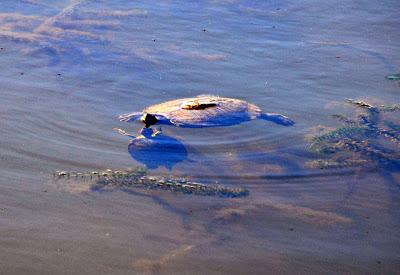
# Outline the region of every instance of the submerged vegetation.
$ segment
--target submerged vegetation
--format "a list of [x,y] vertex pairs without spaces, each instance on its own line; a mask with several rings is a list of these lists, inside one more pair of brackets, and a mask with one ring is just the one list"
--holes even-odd
[[177,177],[155,176],[147,175],[146,170],[138,168],[133,170],[121,171],[115,170],[95,171],[86,173],[74,172],[58,171],[53,175],[60,179],[62,178],[89,179],[90,187],[91,190],[111,190],[115,189],[128,191],[134,188],[142,188],[152,190],[165,190],[187,194],[207,196],[214,196],[235,198],[236,197],[243,197],[248,195],[248,190],[243,188],[231,188],[219,185],[207,185],[191,181],[185,178]]
[[400,154],[399,150],[400,140],[400,125],[390,120],[384,119],[384,113],[400,111],[400,104],[389,106],[380,105],[374,106],[366,102],[347,99],[349,103],[361,109],[362,113],[355,119],[350,118],[340,115],[334,115],[335,118],[342,122],[344,126],[319,136],[313,138],[310,147],[311,150],[321,155],[321,159],[309,162],[308,165],[312,167],[325,168],[340,168],[352,166],[363,166],[384,167],[388,168],[395,167],[400,167]]

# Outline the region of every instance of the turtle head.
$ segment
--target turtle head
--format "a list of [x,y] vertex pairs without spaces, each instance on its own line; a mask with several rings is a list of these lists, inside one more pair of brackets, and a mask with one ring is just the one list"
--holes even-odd
[[155,124],[159,121],[155,115],[147,113],[144,113],[142,117],[141,116],[141,121],[144,123],[146,128],[147,128]]

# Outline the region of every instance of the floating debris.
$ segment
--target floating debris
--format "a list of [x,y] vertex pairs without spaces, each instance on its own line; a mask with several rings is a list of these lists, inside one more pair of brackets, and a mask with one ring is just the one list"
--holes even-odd
[[400,85],[400,73],[396,73],[396,74],[387,75],[386,78],[388,80],[392,81],[398,85],[399,87]]
[[[400,104],[397,104],[389,106],[384,105],[374,106],[368,103],[363,101],[359,101],[351,99],[347,99],[347,102],[357,106],[360,107],[366,108],[370,110],[378,113],[379,112],[391,112],[400,111]],[[337,116],[341,116],[339,115],[334,115]]]
[[357,106],[369,109],[373,109],[374,107],[368,103],[367,103],[363,101],[358,101],[351,99],[347,99],[347,103],[348,102],[352,104],[357,105]]
[[400,81],[400,73],[397,73],[395,74],[388,75],[387,74],[386,79],[394,81]]
[[129,189],[136,188],[142,188],[152,190],[165,190],[187,194],[207,196],[214,196],[235,198],[247,196],[250,192],[246,189],[242,188],[231,188],[220,185],[207,185],[191,181],[185,178],[176,177],[154,176],[147,175],[145,170],[139,167],[138,169],[125,171],[113,170],[108,169],[104,171],[95,171],[83,173],[77,172],[72,172],[58,171],[53,175],[59,178],[76,178],[91,179],[95,178],[95,182],[91,182],[91,190],[105,190],[116,189],[128,191]]
[[[331,155],[331,159],[321,159],[308,162],[307,165],[314,168],[328,169],[329,168],[342,168],[352,166],[361,166],[370,165],[390,167],[400,167],[400,154],[398,147],[400,144],[400,125],[390,121],[381,122],[381,113],[400,111],[400,104],[389,106],[375,106],[363,101],[358,101],[348,98],[348,102],[364,110],[364,113],[360,115],[355,119],[348,118],[342,115],[334,115],[334,117],[346,125],[334,130],[320,136],[314,137],[310,145],[311,150],[326,157]],[[381,142],[383,138],[386,142]]]

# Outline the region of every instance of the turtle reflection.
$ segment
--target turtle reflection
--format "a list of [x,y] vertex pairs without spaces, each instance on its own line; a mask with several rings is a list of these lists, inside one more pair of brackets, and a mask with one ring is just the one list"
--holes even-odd
[[121,129],[116,129],[120,134],[133,138],[128,146],[128,151],[134,160],[141,162],[149,169],[155,169],[163,166],[170,170],[172,169],[174,165],[186,159],[187,159],[187,152],[186,148],[182,142],[172,137],[163,134],[161,129],[155,130],[151,128],[144,128],[140,131],[140,135],[135,137],[134,135],[127,133]]

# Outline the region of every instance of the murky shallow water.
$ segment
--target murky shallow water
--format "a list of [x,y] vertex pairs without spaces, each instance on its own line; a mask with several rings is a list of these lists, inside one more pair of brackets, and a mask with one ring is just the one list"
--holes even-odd
[[[360,110],[344,101],[353,98],[376,104],[398,105],[400,88],[398,82],[385,79],[386,75],[398,73],[400,40],[397,0],[377,4],[345,2],[340,4],[305,1],[154,1],[73,1],[5,0],[0,5],[0,60],[2,67],[0,74],[0,189],[0,271],[5,274],[144,273],[327,273],[396,273],[400,264],[399,166],[371,168],[347,167],[336,169],[309,168],[308,162],[320,158],[310,151],[310,137],[343,126],[331,115],[341,114],[354,118]],[[187,155],[169,168],[161,166],[149,172],[158,175],[185,176],[198,182],[248,188],[250,196],[235,199],[186,195],[154,190],[133,189],[129,192],[85,192],[86,182],[56,181],[51,175],[55,170],[82,171],[131,168],[143,165],[133,159],[128,151],[129,138],[117,134],[112,128],[120,127],[136,134],[142,125],[121,123],[116,119],[119,114],[140,110],[149,105],[177,98],[206,93],[239,98],[258,104],[265,111],[285,114],[297,122],[294,127],[284,127],[265,121],[257,120],[230,127],[194,129],[163,127],[164,134],[177,139],[186,147]],[[387,113],[384,118],[398,124],[398,113]]]

